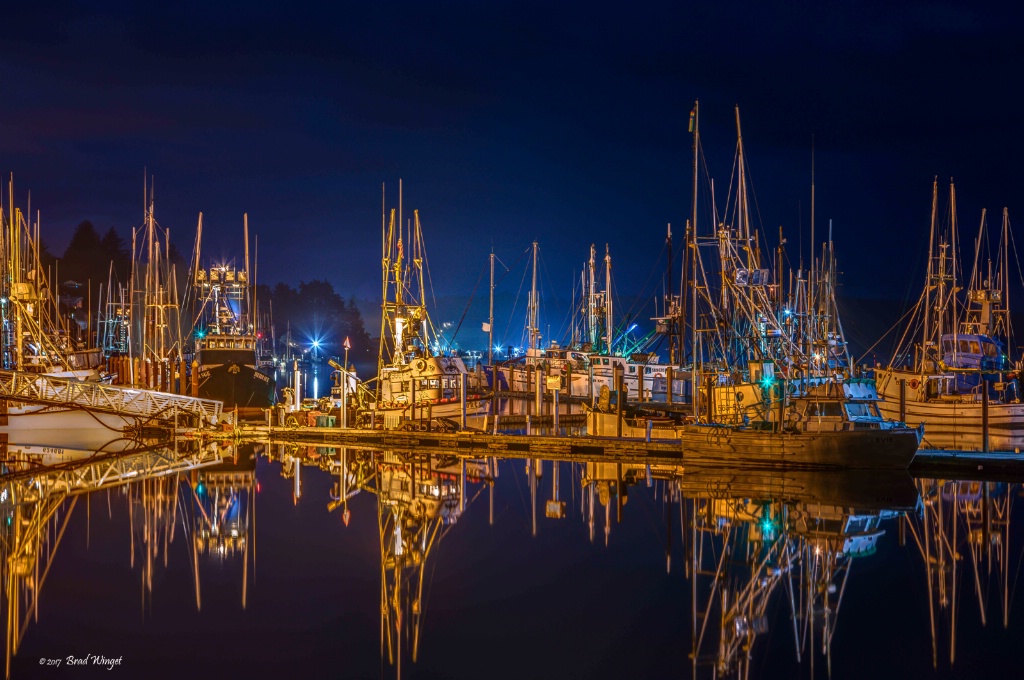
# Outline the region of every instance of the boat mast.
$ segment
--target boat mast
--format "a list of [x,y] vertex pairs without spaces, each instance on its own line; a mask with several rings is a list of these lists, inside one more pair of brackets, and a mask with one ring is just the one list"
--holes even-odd
[[251,299],[250,277],[249,240],[249,235],[247,213],[243,213],[244,249],[245,292],[244,305],[244,312],[248,317],[241,320],[242,332],[248,334],[252,328]]
[[424,277],[424,262],[422,232],[418,213],[418,209],[414,209],[414,233],[411,237],[413,252],[413,263],[416,270],[419,290],[417,302],[419,318],[421,326],[420,330],[424,353],[427,357],[431,355],[428,331],[428,319],[426,313],[426,301]]
[[1008,310],[1010,309],[1009,292],[1009,257],[1008,253],[1009,235],[1009,227],[1008,208],[1004,207],[1003,212],[1002,231],[1001,238],[1002,244],[1000,269],[999,276],[1002,295],[1002,301],[1001,310],[1004,317],[1005,327],[1004,332],[1007,339],[1007,350],[1010,351],[1011,337],[1011,324]]
[[687,302],[685,292],[685,286],[688,279],[688,267],[692,256],[694,260],[694,268],[696,268],[695,247],[697,222],[698,181],[699,133],[699,100],[696,100],[691,112],[690,129],[693,135],[692,142],[693,157],[692,162],[692,195],[691,218],[686,227],[684,251],[680,281],[679,335],[679,358],[678,365],[682,365],[684,350],[684,339]]
[[494,292],[495,288],[494,273],[494,266],[495,256],[492,248],[489,259],[490,271],[490,287],[489,306],[488,329],[488,360],[487,362],[489,366],[493,364],[493,336],[494,314]]
[[932,219],[928,239],[928,268],[925,281],[925,321],[921,339],[921,361],[918,366],[918,371],[924,371],[925,363],[925,351],[928,346],[928,341],[931,331],[929,327],[931,322],[932,310],[931,300],[932,296],[932,282],[935,253],[935,218],[939,202],[939,178],[935,177],[932,181]]
[[[942,307],[943,318],[939,328],[945,329],[947,323],[951,326],[954,336],[954,345],[957,349],[960,343],[956,342],[958,331],[957,320],[958,315],[956,307],[957,303],[958,258],[958,236],[957,215],[955,197],[955,188],[952,180],[950,184],[951,240],[950,263],[951,278],[949,292],[951,307],[947,310],[944,301]],[[941,334],[937,337],[936,348],[937,355],[941,357]],[[947,311],[952,318],[948,322],[944,319]],[[954,348],[954,357],[958,350]]]
[[588,332],[592,350],[596,351],[598,347],[598,335],[597,331],[598,325],[597,315],[596,278],[596,250],[594,244],[590,245],[590,257],[588,263]]
[[[393,264],[391,248],[396,239],[395,228],[395,209],[390,210],[390,219],[386,221],[386,214],[384,191],[384,185],[382,184],[382,290],[381,298],[382,302],[382,309],[380,333],[380,343],[378,357],[378,378],[382,375],[387,349],[388,327],[392,304],[389,300],[388,290],[393,271],[396,282],[395,286],[396,292],[396,307],[401,298],[400,286],[396,283],[400,279],[401,257],[401,236],[397,236],[397,252],[395,256],[397,261]],[[402,329],[399,321],[395,318],[395,348],[394,352],[397,356],[398,339]],[[378,400],[381,393],[381,381],[378,379],[377,390]],[[394,357],[389,357],[386,361],[391,361]]]
[[[690,130],[693,134],[692,144],[693,152],[692,185],[692,210],[691,219],[686,231],[686,253],[684,257],[684,267],[683,280],[686,279],[685,265],[692,259],[690,289],[691,299],[691,352],[692,356],[691,379],[691,390],[694,422],[697,422],[700,415],[699,400],[699,392],[701,380],[698,364],[701,353],[698,346],[697,305],[697,272],[698,268],[697,237],[698,164],[699,146],[699,99],[691,112]],[[681,316],[685,319],[685,302]],[[680,333],[682,334],[684,325],[680,323]]]
[[667,229],[666,247],[667,251],[667,276],[666,285],[665,308],[664,313],[666,317],[669,317],[669,326],[668,330],[669,342],[669,364],[676,364],[676,335],[671,324],[675,321],[671,314],[674,313],[674,301],[672,279],[673,262],[672,259],[672,239],[671,224],[668,222]]
[[808,281],[806,307],[807,312],[805,330],[807,341],[805,352],[809,359],[813,351],[813,344],[814,340],[812,327],[814,310],[816,310],[815,281],[816,266],[815,261],[815,169],[814,138],[812,134],[811,165],[811,195],[810,218],[810,253],[811,261],[808,273]]
[[538,245],[535,240],[532,244],[532,280],[529,304],[528,334],[528,349],[534,349],[539,348],[538,307],[537,276],[537,259]]
[[609,245],[606,243],[605,268],[605,328],[607,351],[610,356],[612,354],[613,332],[613,307],[611,281],[611,261]]
[[154,295],[156,280],[156,271],[155,254],[157,247],[155,238],[154,213],[154,190],[153,185],[155,180],[151,178],[148,200],[146,226],[147,254],[147,265],[145,277],[144,304],[146,315],[143,332],[144,336],[144,360],[154,353],[153,346],[156,325],[155,310],[153,315],[149,314],[154,304]]

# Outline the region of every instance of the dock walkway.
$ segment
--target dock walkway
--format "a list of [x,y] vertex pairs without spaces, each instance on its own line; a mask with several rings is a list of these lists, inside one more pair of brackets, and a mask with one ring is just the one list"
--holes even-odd
[[[492,434],[480,431],[445,432],[441,431],[371,430],[346,428],[255,426],[246,425],[229,431],[217,432],[193,431],[192,436],[244,440],[267,440],[277,443],[290,443],[318,446],[349,446],[360,448],[435,450],[469,456],[504,456],[572,460],[593,460],[601,457],[663,462],[684,463],[686,456],[681,441],[676,439],[654,439],[647,441],[641,439],[593,436],[557,436],[545,434]],[[920,449],[909,467],[912,476],[965,479],[1002,477],[1024,479],[1024,454],[993,452],[987,453]]]
[[194,416],[199,423],[212,424],[220,421],[223,407],[222,402],[194,397],[98,383],[20,371],[0,370],[0,400],[18,401],[64,407],[87,409],[93,411],[132,417],[153,418],[173,418],[175,413],[186,416]]

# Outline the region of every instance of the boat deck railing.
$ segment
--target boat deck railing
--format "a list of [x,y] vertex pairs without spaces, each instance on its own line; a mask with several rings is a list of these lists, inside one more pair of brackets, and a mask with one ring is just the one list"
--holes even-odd
[[208,399],[91,382],[85,382],[74,379],[18,371],[0,370],[0,399],[69,407],[74,407],[127,416],[170,419],[176,415],[195,415],[202,423],[216,423],[220,421],[223,408],[222,402]]

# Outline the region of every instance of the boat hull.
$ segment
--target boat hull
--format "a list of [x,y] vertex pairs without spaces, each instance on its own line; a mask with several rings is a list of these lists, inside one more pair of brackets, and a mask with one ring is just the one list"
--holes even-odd
[[[665,428],[651,428],[651,439],[679,440],[683,463],[699,463],[770,467],[820,469],[908,469],[919,445],[919,432],[914,428],[901,427],[823,431],[780,431],[720,425],[691,424]],[[618,435],[616,415],[594,412],[589,415],[587,433],[601,436]],[[647,437],[647,428],[631,427],[623,423],[621,437],[638,439]]]
[[[382,406],[371,410],[378,418],[383,417],[385,428],[399,427],[401,423],[423,419],[444,418],[460,419],[462,412],[461,401],[455,400],[451,401],[418,402],[414,408],[406,404],[397,406]],[[490,408],[490,400],[481,398],[471,398],[466,400],[466,416],[476,416],[489,414]]]
[[143,420],[137,417],[81,409],[22,403],[9,403],[0,416],[0,434],[5,435],[8,441],[28,446],[43,446],[65,449],[82,448],[96,450],[106,447],[112,440],[135,437]]
[[[883,398],[878,402],[879,409],[884,417],[903,421],[909,424],[924,423],[923,448],[969,451],[984,451],[984,405],[976,395],[927,399],[923,393],[923,380],[920,374],[907,372],[878,370],[876,374],[879,395]],[[988,451],[1019,451],[1024,448],[1024,403],[1003,403],[994,400],[987,405]],[[907,386],[904,393],[904,408],[900,407],[900,384],[904,379]]]
[[273,377],[248,364],[220,364],[220,365],[200,367],[198,382],[198,397],[221,401],[227,410],[233,407],[266,408],[273,406],[275,399],[275,383]]

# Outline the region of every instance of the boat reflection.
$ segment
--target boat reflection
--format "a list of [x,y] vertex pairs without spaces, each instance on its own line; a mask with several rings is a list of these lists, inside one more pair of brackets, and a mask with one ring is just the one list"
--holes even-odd
[[129,443],[119,440],[88,455],[74,455],[57,464],[43,465],[18,444],[7,444],[0,482],[0,550],[2,554],[3,602],[6,613],[6,676],[10,676],[11,658],[16,653],[30,622],[37,618],[39,596],[79,498],[97,491],[125,486],[131,504],[133,535],[131,560],[134,567],[136,539],[144,553],[143,581],[149,593],[152,587],[152,567],[162,542],[168,540],[173,523],[161,521],[168,517],[168,493],[181,473],[219,462],[222,456],[220,445],[201,445],[195,441],[154,442],[141,440]]
[[[664,572],[656,593],[680,592],[625,616],[658,618],[674,654],[691,677],[758,677],[795,664],[812,677],[832,675],[834,647],[845,666],[851,647],[872,634],[861,615],[847,613],[873,594],[863,579],[892,567],[878,555],[904,546],[914,558],[907,567],[913,579],[924,575],[930,596],[927,612],[916,611],[931,629],[933,667],[948,642],[950,666],[955,662],[959,609],[976,599],[982,623],[996,618],[1009,627],[1012,575],[1019,569],[1021,549],[1011,550],[1011,514],[1020,483],[915,480],[904,471],[762,471],[678,466],[663,460],[472,458],[450,453],[268,443],[206,446],[144,442],[51,466],[10,453],[0,478],[0,526],[8,664],[38,616],[39,595],[67,531],[77,500],[88,493],[116,488],[127,502],[132,552],[119,553],[138,576],[145,616],[168,616],[167,607],[152,607],[154,583],[179,595],[180,607],[216,626],[268,615],[285,630],[307,630],[308,616],[356,617],[343,638],[371,631],[342,652],[353,669],[367,669],[357,656],[376,664],[374,623],[379,615],[381,676],[439,672],[452,661],[445,639],[462,616],[483,630],[498,624],[480,617],[503,610],[505,596],[435,580],[434,616],[427,613],[431,580],[450,576],[451,564],[485,543],[497,544],[486,557],[503,560],[505,535],[518,546],[565,544],[571,585],[591,583],[573,543],[612,570],[623,552],[647,574]],[[264,506],[263,554],[273,553],[270,577],[247,608],[254,565],[257,497]],[[224,612],[202,603],[201,577],[205,568],[225,575],[209,593],[232,597],[240,585],[242,608]],[[558,583],[560,565],[553,554],[534,574],[515,561],[511,591],[524,598],[531,577]],[[510,571],[474,555],[474,577],[499,589]],[[320,609],[297,608],[294,625],[278,611],[289,600],[315,603]],[[183,532],[188,551],[169,558],[176,532]],[[559,604],[538,611],[530,602],[530,616],[557,614]],[[281,580],[298,569],[306,576],[280,588]],[[603,574],[601,583],[620,584],[621,572]],[[502,497],[502,511],[495,523],[495,495]],[[257,496],[260,479],[271,492]],[[653,521],[653,536],[639,526]],[[452,666],[453,677],[467,669]]]
[[603,508],[606,544],[611,531],[611,506],[614,502],[619,522],[631,485],[660,486],[666,517],[666,569],[670,569],[672,505],[677,504],[685,541],[686,575],[691,585],[691,668],[693,677],[749,677],[757,638],[768,632],[768,609],[773,598],[780,599],[789,610],[797,662],[809,659],[813,675],[814,651],[819,645],[830,673],[831,645],[846,583],[853,561],[872,554],[883,531],[881,523],[917,509],[919,497],[911,477],[903,471],[850,472],[774,471],[733,471],[716,468],[599,463],[587,463],[582,481],[590,488],[589,503],[591,539],[594,533],[595,499]]
[[341,508],[344,524],[348,526],[351,515],[347,502],[364,491],[376,497],[380,555],[381,656],[395,666],[400,677],[405,654],[413,663],[417,661],[423,610],[424,576],[431,553],[451,527],[455,525],[466,507],[468,484],[487,484],[492,490],[497,468],[497,459],[482,460],[446,455],[357,449],[348,447],[292,447],[277,445],[276,454],[282,465],[281,474],[294,480],[293,499],[297,502],[301,495],[301,466],[316,467],[338,476],[327,507],[331,512]]
[[192,561],[197,611],[201,610],[200,559],[205,557],[222,565],[226,562],[241,560],[241,602],[243,609],[247,606],[249,566],[255,559],[250,538],[255,530],[256,460],[266,446],[262,444],[238,444],[225,451],[220,462],[191,470],[189,476],[188,493],[192,502],[186,506],[192,533]]
[[923,503],[923,512],[906,520],[907,527],[923,560],[927,585],[933,666],[938,670],[940,641],[948,640],[950,667],[956,662],[958,607],[965,587],[973,591],[979,608],[981,624],[986,626],[989,618],[988,606],[993,596],[998,597],[1002,628],[1009,627],[1010,597],[1010,534],[1013,497],[1021,495],[1021,483],[922,479],[917,481]]

